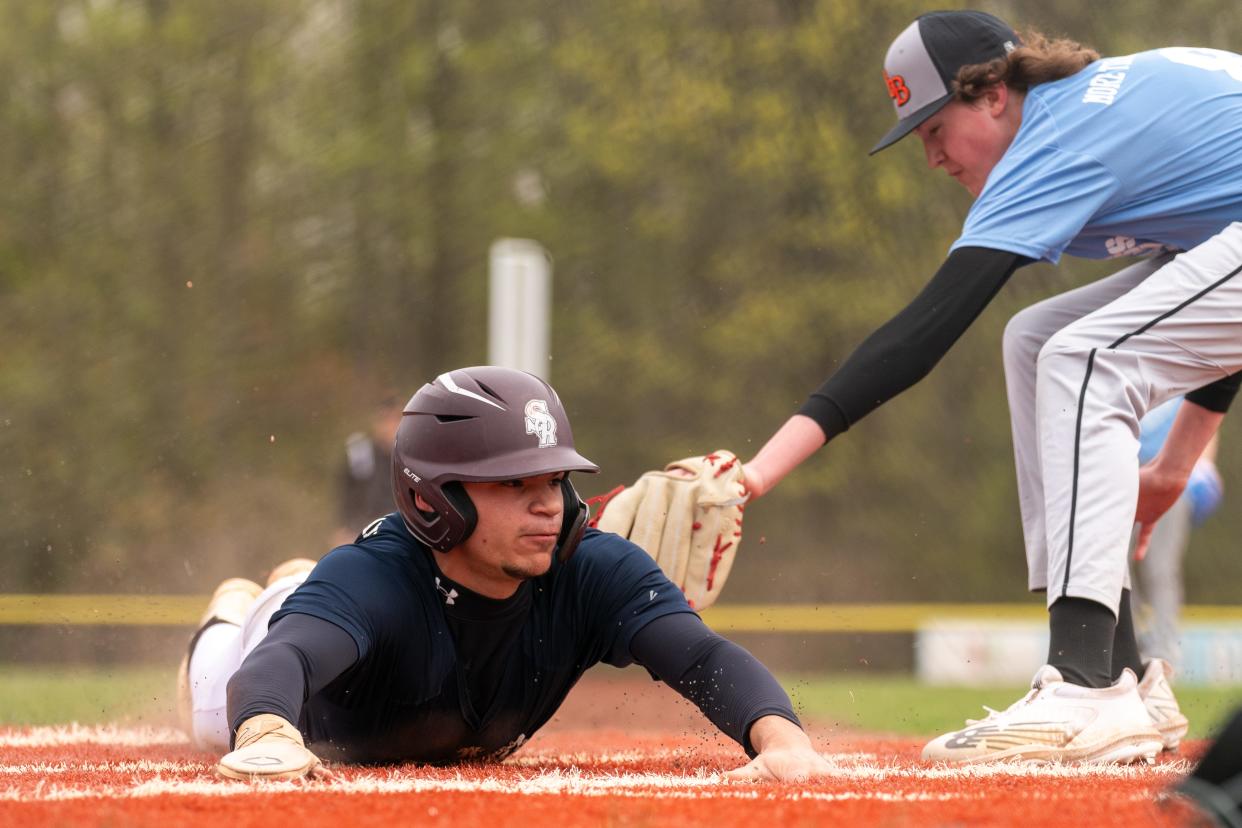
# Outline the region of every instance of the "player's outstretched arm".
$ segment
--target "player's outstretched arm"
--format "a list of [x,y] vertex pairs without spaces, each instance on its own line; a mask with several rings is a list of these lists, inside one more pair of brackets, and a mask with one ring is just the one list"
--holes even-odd
[[810,417],[796,413],[773,435],[754,458],[743,465],[743,483],[750,498],[757,498],[768,492],[784,477],[824,445],[825,435],[820,426]]
[[234,749],[222,758],[215,770],[224,777],[252,781],[329,777],[330,773],[306,746],[297,725],[304,702],[355,663],[360,654],[352,636],[330,622],[300,613],[293,613],[274,621],[266,637],[248,656],[228,683],[228,714],[235,727]]
[[827,773],[830,767],[815,753],[793,710],[789,697],[767,668],[743,648],[709,630],[695,613],[680,613],[656,618],[635,634],[630,645],[632,658],[698,707],[722,732],[739,742],[755,760],[731,773],[729,778],[789,781]]
[[825,759],[814,750],[807,734],[797,725],[785,718],[775,715],[768,715],[755,721],[750,730],[749,738],[758,755],[747,764],[725,774],[726,778],[739,781],[799,781],[824,775],[830,772],[831,768]]
[[937,273],[908,306],[871,334],[764,446],[756,457],[743,465],[745,484],[750,497],[761,497],[814,452],[882,404],[924,378],[969,327],[1017,268],[1031,260],[1008,251],[966,246],[952,251]]

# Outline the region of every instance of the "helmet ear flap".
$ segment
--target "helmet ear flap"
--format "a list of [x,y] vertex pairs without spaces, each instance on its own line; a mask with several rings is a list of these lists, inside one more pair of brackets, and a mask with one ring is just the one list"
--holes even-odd
[[473,532],[477,525],[478,517],[477,509],[460,481],[449,481],[442,486],[442,490],[451,508],[457,512],[461,520],[461,528],[454,538],[454,542],[448,549],[465,541]]
[[565,563],[571,558],[583,536],[589,517],[589,508],[576,491],[566,474],[560,483],[564,504],[562,527],[557,540],[556,558],[561,563]]
[[[394,453],[394,481],[396,505],[408,530],[428,546],[440,552],[446,552],[463,542],[474,530],[477,524],[477,510],[462,484],[457,481],[449,481],[438,487],[428,485],[404,468],[398,473],[399,458]],[[417,501],[420,494],[430,511],[420,508]],[[416,482],[412,483],[404,479],[407,475]]]

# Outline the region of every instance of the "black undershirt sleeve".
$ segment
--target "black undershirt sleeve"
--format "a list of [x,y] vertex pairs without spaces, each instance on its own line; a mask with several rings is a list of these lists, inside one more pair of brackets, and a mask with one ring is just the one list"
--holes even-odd
[[768,670],[746,650],[712,631],[694,613],[676,613],[657,618],[646,625],[631,640],[630,651],[635,661],[697,706],[722,732],[740,743],[750,758],[757,755],[750,741],[750,729],[754,722],[767,715],[777,715],[801,726],[787,694]]
[[953,250],[934,276],[909,305],[863,341],[841,367],[804,403],[799,412],[815,420],[824,432],[826,443],[882,404],[924,378],[969,327],[1017,268],[1034,260],[1020,255],[988,248],[966,247]]
[[1211,411],[1222,414],[1227,412],[1242,383],[1242,370],[1186,394],[1184,399]]
[[265,713],[276,714],[297,726],[305,701],[339,676],[357,661],[358,649],[352,637],[335,624],[306,614],[292,613],[281,618],[273,625],[264,639],[246,658],[227,686],[228,712],[231,734],[250,717]]

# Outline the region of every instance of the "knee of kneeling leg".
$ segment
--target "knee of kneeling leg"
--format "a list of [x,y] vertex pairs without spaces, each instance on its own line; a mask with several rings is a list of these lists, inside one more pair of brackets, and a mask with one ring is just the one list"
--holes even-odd
[[1089,358],[1090,353],[1096,346],[1086,341],[1069,331],[1062,330],[1056,333],[1047,340],[1040,349],[1037,360],[1037,365],[1042,369],[1051,364],[1058,364],[1067,361],[1075,363],[1084,362]]
[[1040,350],[1046,342],[1047,335],[1037,323],[1038,316],[1031,307],[1017,313],[1008,321],[1003,332],[1002,343],[1003,355],[1008,363],[1016,360],[1034,363]]

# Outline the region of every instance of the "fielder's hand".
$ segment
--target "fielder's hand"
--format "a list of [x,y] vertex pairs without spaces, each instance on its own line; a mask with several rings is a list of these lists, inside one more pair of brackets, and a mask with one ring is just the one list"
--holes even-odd
[[669,578],[682,589],[693,608],[701,610],[713,604],[726,581],[741,538],[743,506],[746,500],[741,464],[731,452],[718,451],[708,455],[680,460],[666,466],[664,470],[647,472],[628,488],[622,487],[587,502],[602,504],[591,525],[626,537],[650,554]]
[[224,756],[216,767],[217,773],[228,778],[250,781],[267,780],[288,780],[304,778],[329,778],[331,773],[314,754],[305,748],[302,736],[296,727],[282,717],[272,714],[260,714],[244,721],[238,730],[234,750]]
[[1141,526],[1133,557],[1139,562],[1145,558],[1155,524],[1180,497],[1186,485],[1186,477],[1166,472],[1160,464],[1153,462],[1139,468],[1139,495],[1136,509],[1135,522]]

